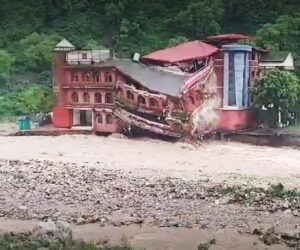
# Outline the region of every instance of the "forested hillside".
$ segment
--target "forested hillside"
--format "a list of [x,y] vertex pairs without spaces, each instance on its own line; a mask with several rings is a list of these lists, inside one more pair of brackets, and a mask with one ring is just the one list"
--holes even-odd
[[101,46],[114,49],[117,56],[127,56],[136,51],[144,53],[183,41],[195,39],[202,39],[209,35],[231,32],[249,34],[256,37],[255,44],[275,50],[292,50],[296,58],[300,58],[300,0],[164,0],[10,0],[0,0],[0,89],[9,89],[21,79],[20,75],[26,75],[28,81],[33,81],[37,84],[50,84],[51,51],[56,43],[62,38],[66,38],[79,48],[97,48]]

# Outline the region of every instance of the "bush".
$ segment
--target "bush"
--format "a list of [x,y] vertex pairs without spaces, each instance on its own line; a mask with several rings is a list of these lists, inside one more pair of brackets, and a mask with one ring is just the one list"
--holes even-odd
[[[276,69],[269,72],[266,76],[259,80],[254,92],[255,98],[257,103],[260,108],[265,108],[269,110],[275,110],[276,114],[281,113],[281,122],[287,126],[291,121],[291,119],[294,119],[295,106],[299,100],[300,90],[299,80],[296,75],[290,72]],[[275,123],[278,124],[278,119]]]
[[0,117],[9,116],[16,116],[28,114],[34,114],[38,112],[48,112],[52,109],[53,101],[52,89],[48,87],[43,87],[36,85],[28,85],[24,86],[15,88],[8,93],[4,95],[0,96]]

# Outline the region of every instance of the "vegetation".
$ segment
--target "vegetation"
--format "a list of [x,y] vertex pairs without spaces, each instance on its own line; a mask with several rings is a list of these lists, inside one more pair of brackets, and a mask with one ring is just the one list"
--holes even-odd
[[300,51],[300,4],[298,0],[201,0],[177,0],[167,1],[155,0],[151,1],[133,0],[45,0],[41,1],[29,0],[15,0],[9,1],[1,0],[0,18],[0,100],[16,95],[15,85],[33,84],[37,86],[50,86],[51,62],[51,52],[54,46],[60,39],[65,38],[79,48],[97,48],[104,47],[113,49],[118,57],[128,56],[137,51],[143,54],[166,46],[175,45],[181,42],[194,39],[203,39],[208,35],[214,35],[218,33],[239,32],[257,37],[253,42],[260,46],[277,50],[291,50],[299,59]]
[[[28,235],[24,234],[12,235],[14,234],[5,234],[1,236],[0,237],[0,249],[3,250],[36,250],[41,249],[44,247],[48,247],[44,249],[55,250],[59,250],[56,248],[52,248],[48,246],[42,246],[33,239]],[[75,244],[75,243],[71,246],[61,248],[60,250],[133,250],[133,248],[126,246],[104,247],[102,247],[92,243],[86,243],[83,242]]]
[[19,86],[12,89],[8,92],[0,97],[0,117],[15,116],[29,114],[34,114],[38,112],[47,112],[51,109],[53,102],[52,89],[47,86],[40,86],[32,84],[24,86]]
[[256,100],[259,106],[266,108],[270,110],[275,110],[276,114],[281,113],[281,122],[284,124],[288,124],[294,120],[295,113],[295,109],[296,105],[299,100],[300,96],[300,88],[299,79],[293,73],[276,69],[268,73],[268,75],[259,80],[258,84],[256,86],[255,92]]
[[300,199],[300,191],[296,189],[289,189],[285,187],[280,183],[275,185],[270,185],[268,189],[264,189],[262,188],[249,185],[235,186],[230,186],[220,189],[219,192],[222,195],[231,195],[232,197],[232,202],[249,202],[249,203],[253,202],[258,195],[263,194],[264,194],[272,198],[283,199],[291,200],[296,199]]

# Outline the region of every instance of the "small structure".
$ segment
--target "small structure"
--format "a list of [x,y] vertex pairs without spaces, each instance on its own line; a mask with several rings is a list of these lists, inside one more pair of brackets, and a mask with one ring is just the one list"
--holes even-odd
[[75,46],[73,46],[70,42],[65,39],[64,39],[56,45],[55,50],[56,51],[71,51],[76,49]]
[[260,57],[259,67],[263,70],[268,70],[277,68],[282,69],[289,70],[293,70],[295,69],[294,64],[294,60],[291,52],[285,51],[278,51],[276,52],[266,53],[262,54],[261,59]]
[[[250,37],[237,34],[229,34],[210,37],[205,41],[192,41],[151,53],[142,57],[136,54],[134,60],[112,58],[108,50],[76,50],[72,44],[65,40],[59,43],[53,52],[54,91],[56,95],[56,106],[53,112],[53,122],[55,127],[91,130],[98,132],[114,133],[130,129],[138,128],[156,133],[174,137],[191,136],[217,130],[235,131],[257,125],[256,113],[250,93],[259,75],[259,70],[264,68],[268,55],[264,55],[262,51],[242,43]],[[290,58],[289,54],[283,63],[287,67]],[[273,67],[282,67],[277,64]]]

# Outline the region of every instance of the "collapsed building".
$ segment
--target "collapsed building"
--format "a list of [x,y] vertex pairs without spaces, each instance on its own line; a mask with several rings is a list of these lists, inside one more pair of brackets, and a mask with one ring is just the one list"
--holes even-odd
[[[234,131],[251,127],[257,126],[257,118],[251,95],[251,91],[260,73],[260,64],[263,69],[275,67],[280,62],[272,60],[272,56],[263,50],[254,48],[242,42],[250,37],[237,34],[227,34],[208,37],[206,41],[191,41],[151,53],[142,57],[136,53],[132,59],[118,59],[112,56],[110,50],[78,50],[66,40],[61,41],[56,47],[53,54],[53,67],[54,91],[56,98],[56,105],[53,111],[53,123],[55,127],[64,128],[91,130],[97,132],[114,133],[137,128],[159,134],[175,137],[192,136],[218,130]],[[290,70],[294,67],[289,53],[286,60],[282,59],[283,53],[280,59],[287,63]]]

